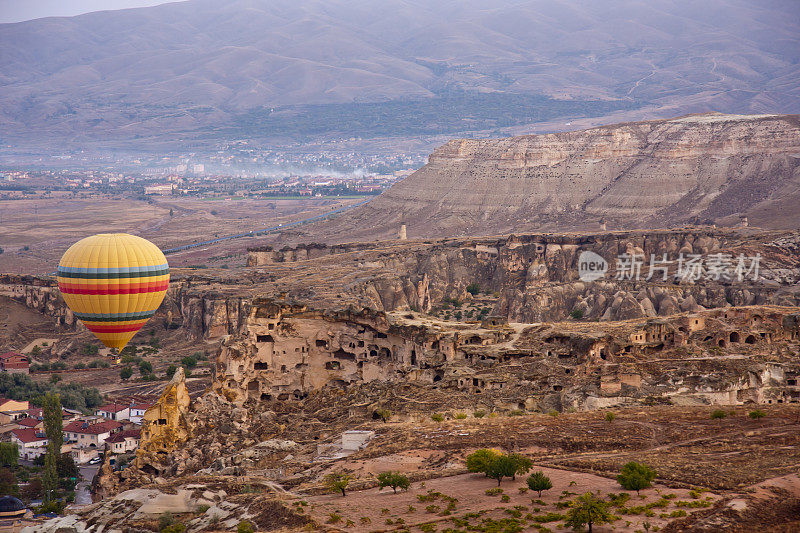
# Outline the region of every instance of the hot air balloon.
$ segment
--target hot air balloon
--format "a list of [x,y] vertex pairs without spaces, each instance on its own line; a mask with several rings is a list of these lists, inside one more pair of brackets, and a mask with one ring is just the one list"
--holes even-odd
[[93,235],[83,239],[72,245],[64,254],[59,263],[57,274],[59,288],[67,305],[78,319],[107,347],[121,350],[156,311],[164,298],[169,282],[169,267],[165,257],[158,247],[143,238],[123,233]]

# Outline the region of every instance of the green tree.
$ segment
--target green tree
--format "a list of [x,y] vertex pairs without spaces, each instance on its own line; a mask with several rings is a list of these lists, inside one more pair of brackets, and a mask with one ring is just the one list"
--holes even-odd
[[542,471],[536,471],[527,478],[527,484],[529,489],[537,492],[539,497],[541,498],[541,493],[552,488],[552,483],[549,477],[545,475]]
[[85,343],[82,347],[82,353],[85,355],[97,355],[99,350],[97,345],[90,343]]
[[392,414],[390,410],[385,408],[380,408],[375,411],[375,414],[385,423],[391,418]]
[[16,477],[11,469],[7,468],[0,468],[0,493],[5,495],[18,494],[19,492],[19,488]]
[[56,461],[56,468],[58,476],[63,479],[74,478],[79,477],[79,470],[71,454],[60,454]]
[[476,296],[480,291],[480,286],[476,283],[473,282],[466,287],[466,291],[472,295],[472,296]]
[[750,411],[748,415],[750,418],[756,420],[762,418],[766,416],[766,412],[762,410],[756,409],[757,410]]
[[532,461],[527,457],[523,455],[514,453],[509,455],[509,458],[514,462],[516,466],[514,474],[511,476],[514,481],[517,474],[525,474],[530,471],[533,465]]
[[42,403],[45,433],[48,441],[44,469],[42,477],[45,503],[54,501],[59,483],[57,469],[57,461],[60,456],[63,443],[63,432],[62,407],[58,394],[48,392],[44,397]]
[[576,530],[583,530],[584,526],[588,526],[588,532],[592,533],[593,525],[600,525],[612,522],[615,518],[608,510],[610,504],[596,497],[591,492],[587,492],[572,502],[566,516],[565,525]]
[[152,373],[153,369],[152,365],[149,361],[142,360],[139,364],[139,371],[140,375],[144,376],[144,375]]
[[120,371],[120,378],[124,381],[126,381],[132,377],[133,373],[133,371],[130,366],[124,366]]
[[646,465],[634,462],[629,462],[623,466],[621,472],[617,477],[619,484],[627,490],[636,490],[638,495],[640,490],[651,486],[651,482],[655,479],[656,473],[653,469]]
[[479,449],[466,457],[466,466],[469,472],[488,474],[489,466],[500,454],[494,450],[488,449]]
[[35,345],[31,350],[31,355],[36,356],[40,355],[41,353],[41,348],[39,345]]
[[197,358],[194,356],[186,356],[181,359],[181,363],[185,368],[190,369],[194,368],[197,364]]
[[19,452],[18,445],[10,442],[0,442],[0,465],[4,467],[13,467],[18,465]]
[[406,491],[410,486],[410,481],[408,477],[398,472],[389,471],[378,474],[379,490],[385,487],[391,487],[396,494],[398,487]]
[[166,371],[166,375],[167,379],[172,379],[172,378],[177,370],[177,366],[173,364],[170,364],[167,369]]
[[499,487],[504,477],[512,477],[516,474],[518,463],[511,457],[507,455],[501,455],[490,462],[487,472],[488,477],[497,480]]
[[327,475],[323,478],[323,483],[326,488],[332,492],[341,492],[343,497],[346,496],[346,489],[351,479],[351,478],[348,474],[334,472]]

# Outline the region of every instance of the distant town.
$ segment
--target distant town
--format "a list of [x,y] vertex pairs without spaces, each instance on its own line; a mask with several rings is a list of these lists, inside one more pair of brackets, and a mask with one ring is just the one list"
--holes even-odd
[[97,170],[32,170],[14,169],[0,171],[0,199],[5,200],[56,197],[76,198],[101,194],[131,196],[166,196],[209,197],[233,196],[244,198],[321,197],[340,197],[378,195],[396,181],[412,173],[413,169],[400,170],[385,174],[359,175],[320,174],[316,175],[295,174],[277,178],[269,178],[223,175],[207,173],[204,164],[180,164],[171,172],[160,175],[126,173]]

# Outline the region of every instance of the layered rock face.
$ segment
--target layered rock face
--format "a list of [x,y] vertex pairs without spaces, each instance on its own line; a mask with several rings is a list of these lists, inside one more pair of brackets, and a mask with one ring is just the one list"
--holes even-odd
[[797,228],[800,224],[800,212],[791,208],[800,198],[800,119],[795,115],[730,115],[708,114],[664,120],[613,125],[583,131],[488,140],[454,140],[435,150],[427,165],[368,204],[336,220],[321,225],[320,232],[332,235],[360,235],[364,228],[388,236],[396,233],[401,223],[406,223],[409,238],[496,234],[546,229],[597,228],[604,222],[611,228],[671,227],[689,222],[708,221],[732,227],[748,216],[750,224],[771,228]]
[[215,389],[224,399],[239,404],[249,401],[276,403],[302,400],[315,391],[347,388],[368,383],[406,384],[464,392],[480,405],[507,409],[594,408],[626,404],[650,397],[691,404],[718,404],[792,402],[800,401],[800,388],[796,387],[800,366],[793,356],[800,340],[797,308],[743,307],[674,315],[667,320],[653,319],[636,322],[526,326],[519,324],[449,325],[412,313],[357,313],[325,314],[281,305],[268,301],[257,301],[252,308],[245,333],[225,339],[217,359]]

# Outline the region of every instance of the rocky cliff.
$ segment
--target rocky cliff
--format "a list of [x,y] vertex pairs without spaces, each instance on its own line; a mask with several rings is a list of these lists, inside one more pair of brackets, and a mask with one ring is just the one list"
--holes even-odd
[[793,208],[800,199],[800,118],[796,115],[732,115],[706,114],[663,120],[619,124],[582,131],[487,140],[453,140],[435,150],[424,167],[366,205],[334,221],[319,225],[312,234],[351,239],[368,232],[389,236],[396,233],[401,223],[406,223],[409,238],[484,235],[524,231],[599,228],[604,221],[611,228],[650,228],[675,226],[690,222],[709,222],[730,226],[742,223],[747,216],[751,225],[786,229],[800,226],[800,212]]

